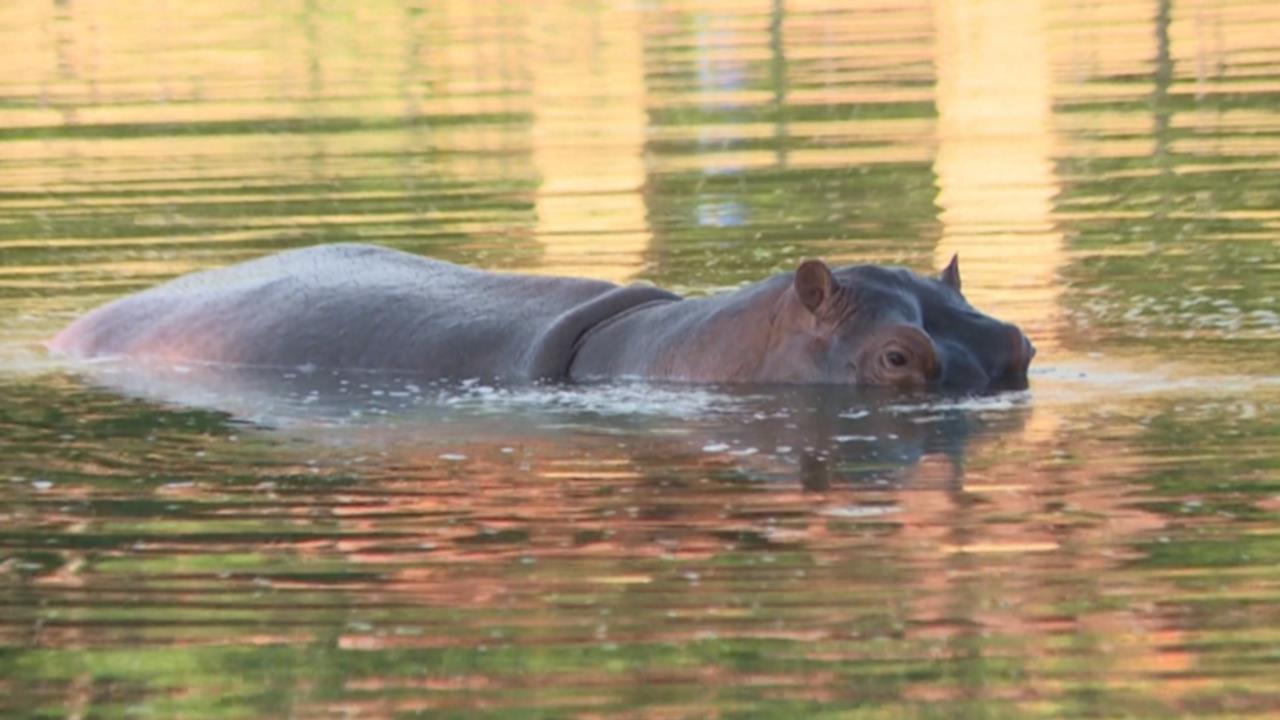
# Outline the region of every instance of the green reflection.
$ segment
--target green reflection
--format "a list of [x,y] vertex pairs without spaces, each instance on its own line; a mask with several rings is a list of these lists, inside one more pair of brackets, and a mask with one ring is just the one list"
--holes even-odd
[[[305,393],[274,413],[236,413],[133,398],[50,364],[36,343],[92,305],[182,273],[316,242],[363,240],[485,267],[542,271],[570,264],[701,294],[789,269],[803,256],[933,266],[941,234],[935,93],[939,18],[934,6],[785,2],[689,4],[382,2],[344,8],[298,1],[265,13],[256,1],[108,6],[17,0],[0,10],[0,316],[0,714],[9,717],[402,717],[876,717],[1269,716],[1280,708],[1274,649],[1280,638],[1280,447],[1275,380],[1277,326],[1277,11],[1270,6],[1043,2],[1052,93],[1053,227],[1067,247],[1053,264],[1054,294],[1014,290],[998,299],[1062,341],[1038,358],[1031,394],[933,405],[921,398],[866,399],[647,387],[602,406],[575,396],[446,395],[405,409],[380,399],[307,413]],[[972,286],[1021,275],[1018,258],[972,259]],[[1015,249],[1035,232],[1013,224],[960,228]]]

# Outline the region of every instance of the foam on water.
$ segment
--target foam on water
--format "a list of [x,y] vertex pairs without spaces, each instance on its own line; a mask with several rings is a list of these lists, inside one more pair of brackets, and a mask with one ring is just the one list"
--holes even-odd
[[82,375],[89,382],[121,393],[167,404],[222,411],[259,424],[277,427],[365,425],[425,419],[531,417],[550,423],[587,418],[694,419],[738,410],[743,397],[704,387],[667,386],[639,383],[504,386],[471,380],[457,382],[431,381],[392,373],[324,370],[312,368],[278,369],[234,367],[213,364],[141,362],[110,358],[75,364],[48,361],[33,368],[45,372],[60,370]]
[[1035,402],[1069,402],[1119,394],[1134,396],[1146,395],[1247,393],[1251,391],[1280,388],[1280,377],[1223,373],[1201,367],[1163,360],[1157,361],[1112,356],[1105,359],[1085,358],[1034,368],[1030,374]]

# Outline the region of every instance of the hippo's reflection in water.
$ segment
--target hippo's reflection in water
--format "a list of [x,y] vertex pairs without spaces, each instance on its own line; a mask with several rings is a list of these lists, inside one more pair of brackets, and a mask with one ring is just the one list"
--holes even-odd
[[881,389],[834,388],[829,386],[697,386],[643,383],[494,387],[476,382],[443,382],[387,373],[307,369],[285,370],[211,365],[165,365],[107,361],[76,368],[91,383],[151,401],[219,411],[265,430],[301,435],[322,445],[375,449],[415,465],[439,464],[441,456],[477,456],[531,444],[557,446],[557,455],[600,457],[602,453],[622,453],[641,467],[649,456],[697,470],[730,481],[799,481],[807,490],[823,490],[835,484],[893,487],[911,483],[911,470],[926,456],[944,457],[958,483],[967,448],[987,438],[1020,431],[1030,413],[1027,394],[1018,392],[963,396]]

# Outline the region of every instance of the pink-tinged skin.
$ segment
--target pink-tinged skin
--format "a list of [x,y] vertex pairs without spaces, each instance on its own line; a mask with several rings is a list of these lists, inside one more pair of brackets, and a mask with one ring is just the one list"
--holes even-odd
[[937,278],[924,277],[905,269],[865,265],[830,269],[819,260],[805,260],[793,274],[777,276],[733,292],[709,298],[643,306],[591,329],[571,371],[574,379],[625,376],[698,382],[803,383],[973,390],[1026,387],[1026,372],[1036,350],[1019,329],[978,312],[961,296],[958,260],[954,259]]
[[81,359],[107,356],[259,366],[303,366],[404,371],[428,378],[480,378],[511,382],[589,380],[629,377],[683,382],[812,383],[981,390],[992,386],[1023,387],[1034,349],[1018,329],[977,312],[962,298],[956,260],[935,279],[898,268],[851,266],[832,270],[818,260],[806,260],[797,269],[726,294],[688,300],[641,284],[623,287],[599,281],[484,272],[377,247],[341,244],[294,250],[238,265],[188,276],[100,307],[71,324],[48,343],[52,351]]

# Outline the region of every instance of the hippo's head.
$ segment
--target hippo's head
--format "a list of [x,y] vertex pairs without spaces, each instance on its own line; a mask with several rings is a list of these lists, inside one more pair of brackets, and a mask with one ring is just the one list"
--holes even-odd
[[830,269],[819,260],[806,260],[800,265],[786,294],[785,326],[805,328],[801,334],[782,333],[790,338],[776,345],[771,364],[778,376],[820,382],[908,388],[972,390],[1025,388],[1027,368],[1036,351],[1020,329],[979,312],[962,296],[958,264],[955,257],[937,278],[921,276],[906,269],[864,265]]

